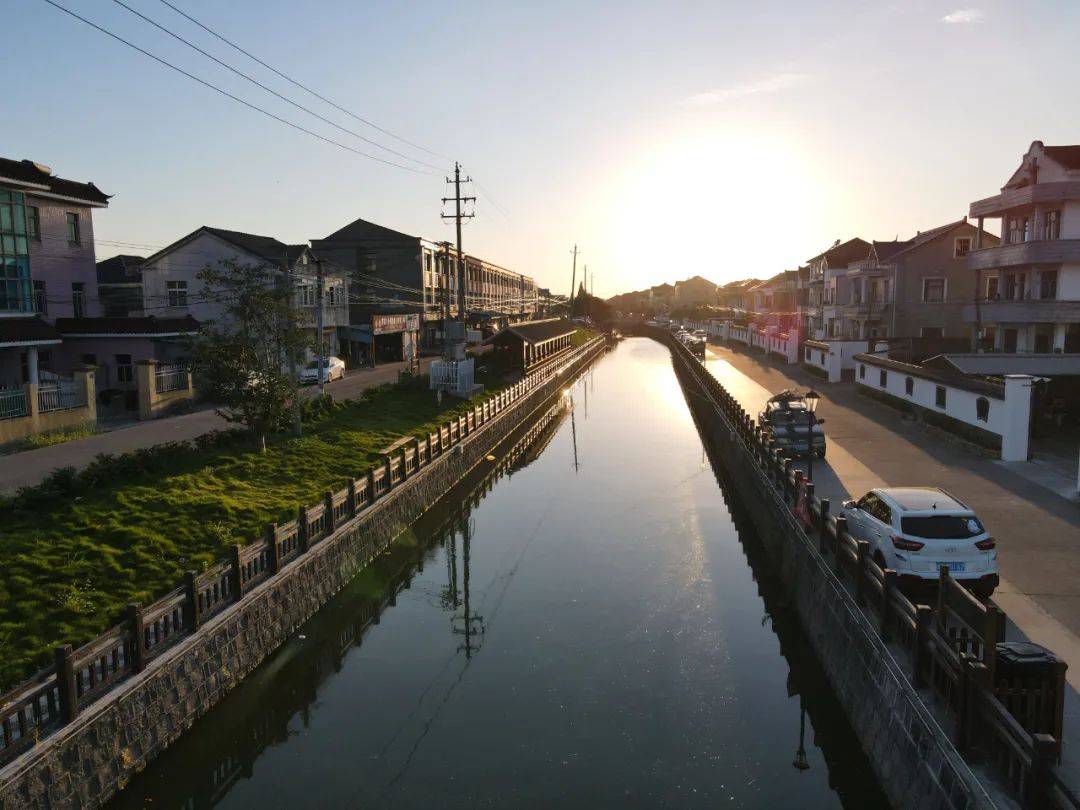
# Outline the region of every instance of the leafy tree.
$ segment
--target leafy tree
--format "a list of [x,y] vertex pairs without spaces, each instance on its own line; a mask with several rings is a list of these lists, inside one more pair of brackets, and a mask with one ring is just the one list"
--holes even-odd
[[265,452],[267,435],[285,428],[298,400],[298,379],[291,369],[302,361],[307,340],[300,316],[291,305],[291,293],[286,276],[276,267],[222,261],[219,266],[206,266],[197,276],[206,286],[206,299],[221,305],[220,316],[203,324],[193,344],[195,370],[214,399],[222,404],[218,411],[226,420],[244,425],[258,438],[261,448]]
[[573,300],[572,316],[588,316],[596,323],[608,323],[612,318],[612,307],[602,299],[589,294],[583,282]]

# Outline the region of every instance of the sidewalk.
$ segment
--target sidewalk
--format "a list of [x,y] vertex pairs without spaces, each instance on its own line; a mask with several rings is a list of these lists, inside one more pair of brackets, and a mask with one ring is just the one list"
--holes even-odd
[[[184,415],[143,422],[126,422],[114,427],[104,426],[106,432],[78,440],[0,457],[0,493],[10,493],[23,486],[31,486],[39,483],[56,468],[71,466],[81,471],[100,453],[117,454],[166,442],[190,440],[211,431],[233,427],[211,408]],[[349,371],[344,379],[327,384],[324,390],[337,400],[356,398],[367,388],[397,380],[398,372],[406,366],[403,362]],[[317,385],[302,388],[303,397],[315,397],[319,391]],[[427,373],[433,358],[422,358],[420,371]]]

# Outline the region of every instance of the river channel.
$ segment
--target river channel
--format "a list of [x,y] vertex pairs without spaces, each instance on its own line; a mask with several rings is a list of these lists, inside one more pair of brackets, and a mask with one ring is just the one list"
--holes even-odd
[[665,348],[643,337],[624,340],[568,388],[539,437],[452,492],[195,727],[130,783],[110,805],[115,808],[486,807],[621,807],[875,808],[887,806],[861,750],[757,544],[749,519],[705,454]]

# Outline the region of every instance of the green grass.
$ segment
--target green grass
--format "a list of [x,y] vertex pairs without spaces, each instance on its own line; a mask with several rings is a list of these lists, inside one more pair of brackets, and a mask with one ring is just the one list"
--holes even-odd
[[5,454],[51,446],[68,442],[73,440],[85,438],[100,432],[96,425],[89,423],[31,436],[19,440],[5,447],[3,451]]
[[[227,546],[255,539],[268,522],[294,518],[298,504],[311,505],[370,467],[381,449],[404,435],[421,435],[468,406],[449,398],[441,410],[428,390],[426,377],[401,385],[372,390],[362,400],[342,405],[306,427],[303,437],[275,436],[264,455],[245,436],[242,443],[219,442],[203,449],[187,444],[129,454],[78,475],[61,473],[53,481],[0,503],[0,692],[52,660],[52,648],[61,643],[82,644],[116,623],[128,602],[149,602],[180,584],[185,570],[202,570],[225,556]],[[491,392],[502,385],[490,377],[478,380]]]

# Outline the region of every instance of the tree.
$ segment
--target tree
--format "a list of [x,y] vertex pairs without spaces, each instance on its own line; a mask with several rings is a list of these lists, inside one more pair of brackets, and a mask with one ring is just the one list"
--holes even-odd
[[267,435],[285,428],[298,396],[298,379],[290,371],[291,361],[302,362],[307,341],[300,317],[291,305],[291,290],[287,279],[278,267],[222,261],[218,267],[208,266],[197,274],[206,289],[206,299],[220,305],[220,317],[203,324],[193,344],[195,370],[214,399],[222,404],[218,411],[227,421],[244,425],[258,438],[261,450],[265,451]]
[[595,323],[602,324],[609,322],[612,318],[612,308],[608,303],[599,298],[589,294],[586,290],[583,282],[573,300],[572,316],[589,316]]

